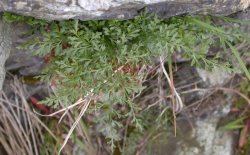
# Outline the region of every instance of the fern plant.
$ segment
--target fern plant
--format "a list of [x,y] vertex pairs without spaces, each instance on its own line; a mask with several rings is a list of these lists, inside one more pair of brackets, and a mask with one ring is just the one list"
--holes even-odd
[[[9,13],[5,13],[3,18],[10,22],[23,21],[34,27],[32,33],[40,33],[40,36],[27,43],[25,47],[34,51],[34,54],[47,58],[48,66],[39,77],[44,81],[51,83],[55,89],[53,94],[43,101],[43,103],[50,106],[57,107],[61,104],[67,107],[74,103],[80,98],[91,98],[91,103],[87,110],[86,115],[94,115],[92,121],[96,126],[97,130],[106,138],[113,149],[118,145],[124,135],[120,131],[124,126],[124,121],[130,119],[130,126],[134,126],[134,131],[139,135],[149,128],[153,123],[149,120],[154,120],[159,116],[163,117],[155,122],[155,125],[160,124],[159,128],[168,122],[169,114],[162,111],[156,111],[148,117],[140,103],[136,103],[134,99],[145,87],[143,84],[148,73],[152,71],[147,68],[158,65],[153,60],[160,56],[167,58],[176,53],[181,54],[190,61],[192,65],[210,70],[220,67],[228,71],[240,71],[232,65],[235,58],[238,61],[242,69],[250,81],[250,74],[240,57],[239,51],[233,46],[238,43],[245,42],[249,43],[247,36],[232,28],[225,28],[217,26],[213,21],[214,18],[228,22],[237,22],[228,18],[224,18],[197,16],[192,16],[174,17],[164,20],[152,15],[143,14],[130,20],[88,21],[71,20],[63,21],[42,21],[28,17],[20,17]],[[207,57],[209,50],[212,46],[220,47],[224,53],[232,52],[233,57],[226,59],[219,53],[212,57]]]

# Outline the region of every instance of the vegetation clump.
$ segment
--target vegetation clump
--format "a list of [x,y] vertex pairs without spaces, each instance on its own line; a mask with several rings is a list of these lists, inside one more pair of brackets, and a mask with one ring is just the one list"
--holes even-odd
[[[164,20],[152,15],[143,14],[130,20],[88,21],[71,20],[63,21],[46,21],[34,19],[30,17],[22,17],[7,13],[4,13],[4,20],[11,22],[22,21],[28,23],[32,28],[32,33],[39,33],[38,37],[27,43],[24,47],[34,51],[34,54],[44,57],[48,65],[43,74],[39,76],[42,80],[50,83],[53,89],[53,94],[43,101],[44,104],[55,107],[69,107],[73,105],[83,105],[79,116],[85,115],[89,125],[105,138],[110,145],[112,150],[117,147],[124,151],[128,144],[125,141],[121,142],[126,136],[129,142],[130,139],[143,137],[146,132],[152,134],[159,130],[167,130],[173,115],[169,112],[170,102],[159,104],[148,111],[146,103],[137,103],[135,100],[146,87],[144,83],[149,75],[157,74],[157,70],[163,62],[168,62],[169,86],[173,88],[173,81],[171,64],[173,55],[180,54],[193,65],[197,67],[212,70],[216,68],[222,68],[228,71],[237,71],[242,70],[250,80],[250,74],[240,57],[240,51],[233,46],[243,42],[249,43],[248,37],[238,30],[233,28],[225,28],[216,24],[215,20],[219,20],[227,23],[238,23],[238,21],[226,18],[205,16],[192,16],[174,17]],[[211,47],[218,47],[222,51],[216,54],[208,56]],[[176,92],[172,91],[173,102],[179,103]],[[232,66],[236,59],[239,64],[240,68]],[[229,59],[223,56],[231,52],[233,56]],[[137,148],[133,148],[132,152],[136,150]],[[162,70],[166,71],[163,65]],[[126,130],[130,130],[130,135]]]

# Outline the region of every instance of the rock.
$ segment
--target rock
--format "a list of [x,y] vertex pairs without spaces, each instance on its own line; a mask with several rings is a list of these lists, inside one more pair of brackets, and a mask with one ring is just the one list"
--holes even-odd
[[45,63],[43,59],[39,57],[35,56],[32,55],[32,51],[28,50],[29,49],[23,50],[18,47],[22,45],[26,42],[30,40],[32,36],[26,34],[29,32],[29,26],[25,24],[21,23],[17,23],[12,26],[16,28],[12,30],[12,36],[11,36],[13,41],[11,49],[10,55],[6,62],[5,67],[6,70],[12,72],[17,73],[23,76],[32,76],[39,75],[44,67],[45,67]]
[[250,0],[225,0],[221,1],[215,0],[152,0],[49,0],[45,1],[41,0],[1,0],[0,5],[0,12],[5,11],[13,12],[19,14],[31,16],[38,18],[46,19],[51,20],[60,20],[73,18],[78,19],[84,20],[103,19],[127,19],[132,18],[136,15],[140,13],[141,10],[146,10],[149,12],[153,12],[163,17],[168,17],[190,13],[191,14],[199,14],[222,15],[228,15],[247,8],[250,4]]
[[250,18],[250,8],[249,8],[245,10],[237,13],[234,15],[234,17],[240,19],[245,20],[249,20]]
[[196,68],[197,72],[201,78],[207,85],[211,87],[216,86],[221,86],[229,81],[233,75],[224,70],[220,68],[215,69],[213,72],[205,71],[207,70]]
[[[237,13],[232,16],[233,17],[238,19],[242,21],[249,21],[250,19],[250,8],[249,8],[245,10]],[[242,24],[241,23],[240,28],[241,31],[247,33],[250,37],[250,28],[249,24]]]
[[6,62],[6,70],[8,71],[12,71],[16,73],[16,72],[23,76],[35,76],[40,74],[42,70],[45,66],[45,64],[42,58],[36,56],[32,56],[31,53],[23,51],[15,51],[12,49],[9,59]]
[[[207,114],[204,118],[202,117],[198,117],[200,118],[194,120],[193,122],[194,126],[193,130],[189,131],[190,135],[182,134],[190,138],[190,141],[194,142],[190,144],[187,144],[187,139],[183,141],[181,139],[178,143],[178,148],[176,151],[176,155],[221,155],[219,154],[228,155],[233,155],[234,146],[234,137],[233,132],[226,131],[222,130],[221,129],[219,125],[220,121],[223,117],[227,117],[228,112],[229,114],[231,103],[229,99],[227,100],[229,101],[223,101],[222,100],[223,104],[215,106],[214,110],[207,112]],[[182,125],[184,126],[188,126],[186,121],[186,125]],[[184,130],[187,127],[183,127]]]
[[11,48],[12,41],[11,38],[11,29],[9,24],[3,22],[0,16],[0,90],[2,90],[3,82],[5,78],[5,71],[4,67],[6,59],[10,56],[9,55]]
[[171,135],[167,136],[165,142],[160,142],[164,136],[158,138],[155,143],[151,143],[152,145],[151,147],[149,146],[153,150],[149,153],[144,154],[158,154],[181,155],[234,155],[235,144],[235,140],[236,136],[233,131],[226,131],[221,129],[222,125],[228,116],[230,110],[231,102],[231,97],[226,98],[228,99],[219,98],[207,104],[213,104],[211,108],[206,111],[207,114],[199,117],[189,118],[185,116],[177,121],[177,136],[175,137]]

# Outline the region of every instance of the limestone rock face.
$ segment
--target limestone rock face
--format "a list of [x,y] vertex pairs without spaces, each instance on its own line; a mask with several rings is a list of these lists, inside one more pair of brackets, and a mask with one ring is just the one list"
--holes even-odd
[[5,67],[4,69],[5,62],[9,55],[11,48],[12,41],[11,40],[11,36],[10,34],[11,30],[10,25],[5,23],[1,21],[1,17],[0,20],[0,92],[2,89],[3,82],[5,78]]
[[149,12],[154,12],[163,17],[168,17],[190,13],[191,14],[199,14],[222,15],[228,15],[235,12],[246,9],[250,5],[250,0],[27,0],[0,0],[0,12],[7,11],[16,13],[24,15],[33,16],[37,18],[52,20],[58,20],[69,19],[71,18],[84,20],[103,19],[125,19],[132,18],[143,10],[147,10]]

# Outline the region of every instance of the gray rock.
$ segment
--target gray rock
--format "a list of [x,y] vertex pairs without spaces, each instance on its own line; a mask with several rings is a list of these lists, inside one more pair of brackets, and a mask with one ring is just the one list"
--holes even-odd
[[0,16],[0,90],[2,90],[3,80],[4,82],[5,76],[5,71],[4,67],[6,59],[10,56],[9,55],[11,48],[12,41],[11,38],[11,29],[9,24],[3,22]]
[[103,19],[125,19],[132,18],[136,15],[142,10],[146,10],[149,12],[154,12],[163,17],[168,17],[190,13],[191,14],[200,14],[223,15],[228,15],[247,8],[250,4],[250,0],[208,0],[142,0],[45,0],[10,0],[0,0],[0,11],[8,11],[24,15],[27,15],[50,20],[60,20],[73,18],[78,19],[84,20]]
[[[249,21],[250,19],[250,8],[246,9],[246,10],[236,13],[233,17],[238,19],[242,21]],[[250,37],[250,28],[249,24],[245,24],[244,26],[244,24],[240,24],[240,29],[241,31],[247,33]]]
[[11,26],[16,28],[12,30],[12,34],[11,36],[13,41],[9,58],[7,60],[5,66],[6,71],[15,72],[13,73],[18,73],[23,76],[32,76],[39,75],[44,67],[45,67],[45,63],[43,59],[39,57],[35,56],[32,55],[32,51],[28,50],[29,49],[23,50],[18,47],[22,45],[26,42],[30,40],[32,36],[26,34],[29,32],[29,26],[25,24],[21,23],[16,23],[18,24],[14,24]]
[[249,20],[250,18],[250,8],[249,8],[245,10],[237,13],[234,15],[234,17],[240,19],[245,20]]
[[[170,135],[166,137],[165,142],[162,143],[164,136],[160,136],[151,146],[152,150],[149,154],[145,152],[145,155],[160,155],[164,154],[169,155],[234,155],[235,144],[235,140],[236,136],[233,131],[226,131],[221,129],[221,128],[227,119],[231,104],[231,98],[229,97],[226,99],[217,99],[206,104],[212,104],[210,109],[206,109],[206,116],[201,116],[193,118],[188,118],[186,115],[184,118],[177,121],[177,136]],[[204,104],[203,102],[199,104]]]
[[205,83],[211,87],[217,86],[221,86],[229,81],[233,75],[224,70],[220,68],[215,69],[213,72],[205,71],[207,70],[196,68],[197,72],[201,78]]
[[44,67],[45,67],[45,64],[42,58],[36,56],[32,56],[31,53],[23,51],[19,51],[12,48],[12,50],[8,60],[6,62],[6,70],[8,71],[12,71],[16,73],[18,72],[20,75],[25,76],[32,76],[39,75]]

